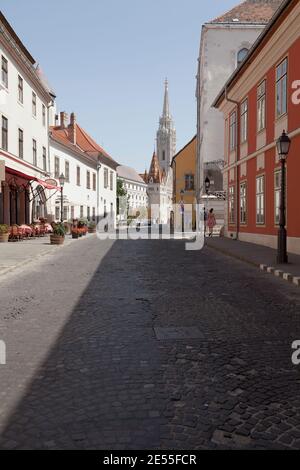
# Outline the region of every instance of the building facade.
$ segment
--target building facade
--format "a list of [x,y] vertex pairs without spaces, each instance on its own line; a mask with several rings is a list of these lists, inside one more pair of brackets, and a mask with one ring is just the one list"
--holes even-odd
[[[147,218],[148,214],[148,204],[147,185],[142,177],[133,169],[124,165],[117,166],[117,178],[122,181],[123,187],[126,191],[127,205],[128,215],[135,217],[139,213],[140,217]],[[123,211],[120,215],[120,219],[123,219],[128,216]]]
[[5,167],[2,178],[0,192],[0,222],[8,225],[29,223],[40,217],[48,217],[47,202],[51,185],[47,185],[46,180],[49,173],[50,162],[48,133],[49,125],[49,110],[53,103],[53,93],[46,87],[41,79],[34,59],[14,31],[3,15],[0,12],[0,57],[1,65],[0,88],[0,123],[1,127],[0,152],[1,165]]
[[[211,184],[210,192],[218,192],[223,190],[222,170],[224,162],[224,144],[223,117],[219,110],[213,108],[212,104],[218,92],[236,68],[240,66],[252,45],[264,29],[266,25],[280,4],[282,0],[246,0],[246,1],[219,17],[203,25],[202,29],[198,62],[197,85],[196,91],[197,103],[197,168],[196,185],[198,202],[203,202],[204,186],[205,178],[209,177]],[[213,201],[219,213],[224,213],[224,203],[222,199]]]
[[286,0],[251,50],[241,68],[232,75],[213,104],[223,112],[225,120],[225,155],[224,186],[228,194],[225,230],[226,236],[275,248],[277,244],[277,237],[279,222],[281,185],[280,187],[281,169],[276,146],[276,142],[284,130],[289,134],[292,142],[287,161],[287,171],[286,180],[288,251],[300,254],[300,200],[297,193],[298,177],[300,173],[299,149],[300,145],[300,94],[299,87],[300,65],[299,59],[300,49],[300,2],[291,0]]
[[196,228],[196,214],[195,207],[196,201],[195,186],[196,164],[197,135],[195,137],[173,157],[171,164],[173,176],[173,201],[174,223],[174,227],[177,231],[182,229],[182,218],[184,221],[184,231],[191,231]]
[[169,223],[172,211],[173,184],[173,180],[171,164],[173,157],[176,152],[176,132],[174,122],[170,113],[169,94],[168,82],[166,79],[165,84],[163,111],[159,121],[159,127],[157,133],[157,147],[152,157],[149,173],[145,172],[143,179],[148,184],[149,210],[149,216],[153,223],[165,224]]
[[[64,194],[64,220],[69,221],[75,218],[83,218],[95,222],[108,215],[116,217],[116,169],[118,165],[86,132],[76,121],[76,116],[72,112],[69,122],[66,112],[60,112],[60,124],[50,128],[50,146],[51,176],[57,180],[62,173],[65,177]],[[51,212],[55,220],[60,220],[61,203],[59,195],[51,200]]]

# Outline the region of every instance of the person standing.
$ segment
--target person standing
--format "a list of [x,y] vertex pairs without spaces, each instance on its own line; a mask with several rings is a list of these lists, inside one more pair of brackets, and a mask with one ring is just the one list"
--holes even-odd
[[209,236],[210,238],[213,234],[213,230],[216,224],[216,219],[214,213],[214,209],[210,209],[209,213],[208,214],[207,221],[207,225],[209,229]]

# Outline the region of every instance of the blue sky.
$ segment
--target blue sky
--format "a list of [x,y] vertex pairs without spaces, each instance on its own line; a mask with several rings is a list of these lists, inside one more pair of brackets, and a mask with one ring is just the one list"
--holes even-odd
[[201,28],[203,23],[217,16],[237,4],[238,0],[131,0],[6,0],[0,0],[1,10],[31,53],[40,64],[56,93],[59,110],[76,113],[78,121],[118,162],[132,166],[141,172],[148,168],[153,151],[156,132],[163,104],[163,85],[166,76],[169,80],[171,109],[177,131],[177,150],[185,145],[196,132],[196,121],[195,79]]

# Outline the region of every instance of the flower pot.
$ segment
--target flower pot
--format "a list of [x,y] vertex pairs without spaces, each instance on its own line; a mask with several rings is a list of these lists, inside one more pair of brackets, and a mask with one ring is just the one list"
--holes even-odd
[[78,239],[79,238],[79,234],[77,233],[72,233],[72,239]]
[[96,233],[96,228],[89,228],[88,231],[88,233],[92,234]]
[[64,242],[65,238],[63,236],[57,235],[52,234],[51,236],[50,234],[50,240],[51,244],[56,245],[62,245]]
[[9,233],[0,233],[0,243],[4,243],[8,242],[9,237]]

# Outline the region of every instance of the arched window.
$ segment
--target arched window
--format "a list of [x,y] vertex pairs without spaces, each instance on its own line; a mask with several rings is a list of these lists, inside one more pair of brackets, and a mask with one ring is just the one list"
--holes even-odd
[[162,160],[165,161],[165,151],[163,151]]
[[241,66],[239,65],[243,62],[247,55],[249,51],[250,50],[246,48],[242,48],[241,51],[240,49],[237,55],[237,66]]

